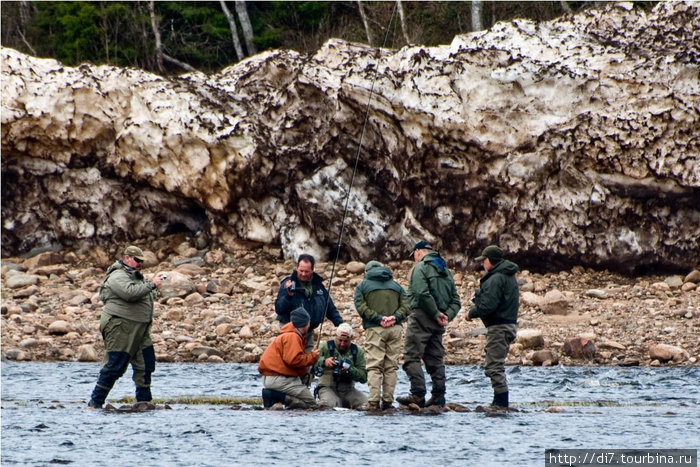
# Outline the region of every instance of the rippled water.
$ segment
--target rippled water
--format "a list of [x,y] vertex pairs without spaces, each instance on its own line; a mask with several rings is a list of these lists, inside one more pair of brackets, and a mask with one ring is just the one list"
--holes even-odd
[[[520,412],[497,416],[472,410],[491,401],[491,390],[481,368],[473,366],[448,366],[448,401],[460,402],[473,411],[419,417],[403,411],[378,417],[357,411],[260,411],[248,406],[236,411],[231,406],[174,404],[170,410],[130,413],[83,410],[100,367],[93,363],[11,363],[2,363],[2,465],[140,466],[144,465],[181,466],[274,465],[297,466],[458,466],[543,465],[545,448],[625,449],[700,448],[700,368],[507,367],[512,400]],[[220,364],[159,364],[153,383],[154,398],[185,396],[260,397],[261,382],[254,365]],[[128,372],[115,386],[110,399],[134,394]],[[404,373],[400,370],[397,395],[405,394],[409,385]],[[545,412],[552,407],[563,407],[562,413]]]

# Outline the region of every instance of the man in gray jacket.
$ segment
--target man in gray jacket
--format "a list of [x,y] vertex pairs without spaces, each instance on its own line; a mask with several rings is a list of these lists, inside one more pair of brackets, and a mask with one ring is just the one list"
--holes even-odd
[[133,370],[133,380],[136,386],[136,401],[151,401],[152,397],[150,389],[151,375],[155,368],[155,354],[150,335],[150,330],[153,317],[155,290],[163,281],[163,277],[159,275],[155,276],[152,281],[146,280],[140,271],[144,260],[143,250],[135,246],[128,246],[125,251],[123,257],[108,268],[107,273],[99,292],[104,305],[100,320],[100,330],[104,340],[105,350],[102,367],[87,408],[101,408],[114,383],[123,375],[130,362]]

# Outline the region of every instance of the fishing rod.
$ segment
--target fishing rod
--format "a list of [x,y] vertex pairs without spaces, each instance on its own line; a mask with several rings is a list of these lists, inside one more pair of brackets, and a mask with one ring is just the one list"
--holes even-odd
[[[378,66],[379,60],[377,60],[371,85],[358,146],[353,169],[345,201],[345,204],[336,246],[336,252],[332,267],[328,288],[328,294],[323,315],[323,319],[319,327],[319,334],[315,344],[315,348],[319,348],[323,326],[325,322],[331,295],[332,282],[335,274],[336,265],[338,260],[343,236],[345,220],[347,215],[350,197],[352,190],[362,148],[362,144],[369,116],[370,106],[374,92],[374,88],[378,73]],[[395,2],[392,12],[385,34],[382,46],[377,51],[377,58],[379,58],[381,49],[385,47],[396,10],[397,2]]]

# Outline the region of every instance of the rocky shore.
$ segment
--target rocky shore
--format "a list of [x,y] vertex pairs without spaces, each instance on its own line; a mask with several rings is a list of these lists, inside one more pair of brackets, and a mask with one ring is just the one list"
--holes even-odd
[[[695,264],[683,276],[656,275],[629,277],[577,267],[556,273],[538,274],[523,270],[517,275],[522,288],[518,339],[511,348],[508,365],[697,365],[700,357],[700,274]],[[146,250],[145,275],[168,273],[167,283],[159,288],[152,334],[159,362],[256,362],[269,342],[275,337],[279,328],[273,308],[280,280],[294,269],[294,262],[282,260],[279,248],[248,248],[208,249],[199,239],[179,234],[137,243]],[[101,361],[103,349],[98,322],[102,306],[97,292],[107,266],[119,257],[119,247],[42,253],[29,258],[2,258],[2,360],[31,361]],[[481,322],[464,319],[471,295],[478,286],[480,271],[452,268],[464,308],[448,327],[444,341],[448,364],[481,364],[486,333]],[[364,263],[353,261],[336,264],[331,294],[341,314],[357,330],[357,344],[363,345],[362,323],[353,306],[354,289],[363,277]],[[398,282],[406,287],[412,261],[388,262]],[[317,263],[316,272],[329,279],[333,264]],[[328,321],[323,327],[323,339],[328,339],[334,328]]]

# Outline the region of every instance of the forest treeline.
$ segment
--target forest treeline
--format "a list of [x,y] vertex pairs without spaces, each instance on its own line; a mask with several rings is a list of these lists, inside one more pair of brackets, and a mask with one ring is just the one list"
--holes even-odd
[[[548,2],[452,1],[443,2],[367,1],[262,2],[222,1],[216,2],[132,1],[64,2],[1,1],[2,44],[33,56],[54,58],[71,67],[84,62],[140,68],[162,74],[175,74],[194,69],[206,72],[217,71],[258,52],[270,49],[292,49],[304,53],[314,52],[330,37],[398,49],[408,44],[433,45],[450,43],[455,35],[488,28],[499,21],[521,18],[546,20],[586,8],[597,8],[606,2],[552,1]],[[644,8],[650,8],[657,2],[636,2]]]

